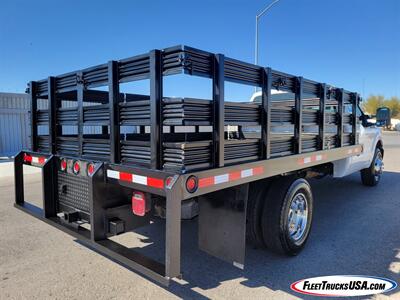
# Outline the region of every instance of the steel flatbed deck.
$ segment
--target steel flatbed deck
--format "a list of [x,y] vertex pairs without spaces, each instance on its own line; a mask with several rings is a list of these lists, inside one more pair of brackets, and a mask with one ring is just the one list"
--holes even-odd
[[[234,187],[247,195],[248,191],[243,189],[245,184],[278,175],[310,169],[358,154],[364,151],[358,142],[356,109],[360,99],[359,94],[317,82],[186,46],[175,46],[69,73],[29,83],[28,91],[31,97],[31,149],[24,150],[15,157],[15,206],[80,239],[102,253],[164,284],[168,284],[171,278],[180,276],[181,212],[182,201]],[[119,233],[117,226],[124,226],[124,232],[146,224],[151,216],[131,220],[126,213],[132,190],[164,197],[166,207],[166,231],[165,264],[160,264],[108,239],[110,235]],[[188,75],[206,77],[212,80],[212,99],[172,98],[163,94],[163,77],[182,73]],[[42,211],[24,201],[23,182],[23,164],[42,168],[44,198]],[[259,87],[262,92],[260,103],[238,103],[225,101],[225,82],[232,82]],[[137,80],[149,80],[150,95],[121,93],[119,84]],[[244,266],[244,241],[233,254],[225,259],[240,267]],[[90,231],[76,224],[77,219],[90,224]],[[200,242],[202,248],[208,252],[216,253],[209,244]],[[47,109],[37,110],[38,101],[46,101]],[[88,126],[95,126],[97,131],[88,135],[85,131]],[[194,178],[195,187],[188,190],[187,183],[190,178]],[[66,101],[75,103],[74,107],[63,107]],[[281,90],[285,94],[273,95],[273,90]],[[74,168],[77,162],[80,168],[77,173]],[[106,86],[108,91],[95,89]],[[65,160],[66,168],[60,167]],[[94,169],[86,172],[92,164]],[[240,217],[243,222],[243,210]]]

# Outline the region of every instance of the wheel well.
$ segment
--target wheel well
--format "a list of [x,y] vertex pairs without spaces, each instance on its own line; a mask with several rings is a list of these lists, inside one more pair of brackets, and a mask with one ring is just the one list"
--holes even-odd
[[380,139],[377,143],[376,148],[379,148],[381,150],[382,154],[383,157],[384,155],[384,153],[383,144],[381,140]]

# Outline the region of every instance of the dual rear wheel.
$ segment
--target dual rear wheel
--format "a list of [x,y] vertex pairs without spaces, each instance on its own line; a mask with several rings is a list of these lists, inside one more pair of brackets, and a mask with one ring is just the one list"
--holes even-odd
[[[258,247],[266,247],[270,250],[281,254],[292,255],[297,255],[304,247],[309,236],[312,222],[313,212],[313,197],[310,185],[306,179],[293,175],[291,176],[279,176],[274,178],[256,182],[251,185],[251,195],[249,198],[247,208],[247,233],[249,241]],[[361,177],[363,185],[372,186],[377,185],[380,181],[383,169],[383,150],[377,146],[375,151],[373,160],[368,168],[361,170]]]
[[294,255],[298,254],[304,246],[308,238],[311,227],[313,211],[313,198],[310,185],[305,179],[294,176],[287,176],[285,177],[278,177],[271,180],[260,182],[254,185],[254,192],[248,203],[248,236],[251,242],[259,247],[267,247],[268,249],[281,254]]
[[374,156],[372,161],[369,167],[365,169],[361,170],[361,179],[363,184],[367,186],[373,186],[377,185],[380,181],[383,170],[384,165],[383,162],[383,152],[381,148],[377,147],[375,150]]

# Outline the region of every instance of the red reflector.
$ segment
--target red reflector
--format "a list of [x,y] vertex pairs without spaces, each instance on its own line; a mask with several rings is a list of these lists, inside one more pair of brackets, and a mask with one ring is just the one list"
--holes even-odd
[[207,177],[205,178],[201,178],[199,181],[199,187],[202,188],[209,186],[214,185],[214,178],[212,177]]
[[170,187],[171,183],[172,183],[173,177],[167,177],[165,181],[166,186],[169,187]]
[[123,172],[120,172],[119,175],[119,179],[124,181],[128,181],[131,182],[133,177],[132,174]]
[[146,212],[146,201],[144,193],[135,191],[133,194],[132,199],[132,211],[135,215],[140,216],[144,216]]
[[148,177],[147,182],[148,185],[152,187],[158,188],[162,188],[164,187],[164,183],[162,179]]
[[93,163],[90,163],[88,166],[87,170],[88,174],[88,175],[92,175],[94,173],[95,169],[95,167]]
[[32,156],[29,155],[25,153],[24,154],[23,158],[24,162],[28,162],[31,163],[32,161]]
[[198,182],[196,177],[195,176],[191,176],[187,179],[186,184],[186,188],[188,192],[192,193],[196,191],[198,186]]
[[253,175],[259,175],[264,173],[264,167],[260,166],[262,167],[257,167],[253,168]]
[[74,163],[73,168],[73,172],[76,174],[78,174],[80,170],[80,166],[78,161],[77,161],[75,162]]
[[65,171],[67,167],[67,161],[64,159],[62,159],[60,163],[60,167],[61,171]]
[[229,181],[232,181],[237,180],[241,178],[241,172],[239,171],[233,171],[235,172],[230,172],[229,175]]

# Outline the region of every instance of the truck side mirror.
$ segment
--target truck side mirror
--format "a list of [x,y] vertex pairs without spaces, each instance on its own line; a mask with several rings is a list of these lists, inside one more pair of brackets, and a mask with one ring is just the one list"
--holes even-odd
[[379,120],[381,121],[378,121],[374,124],[378,127],[382,127],[386,125],[386,122],[383,120]]

